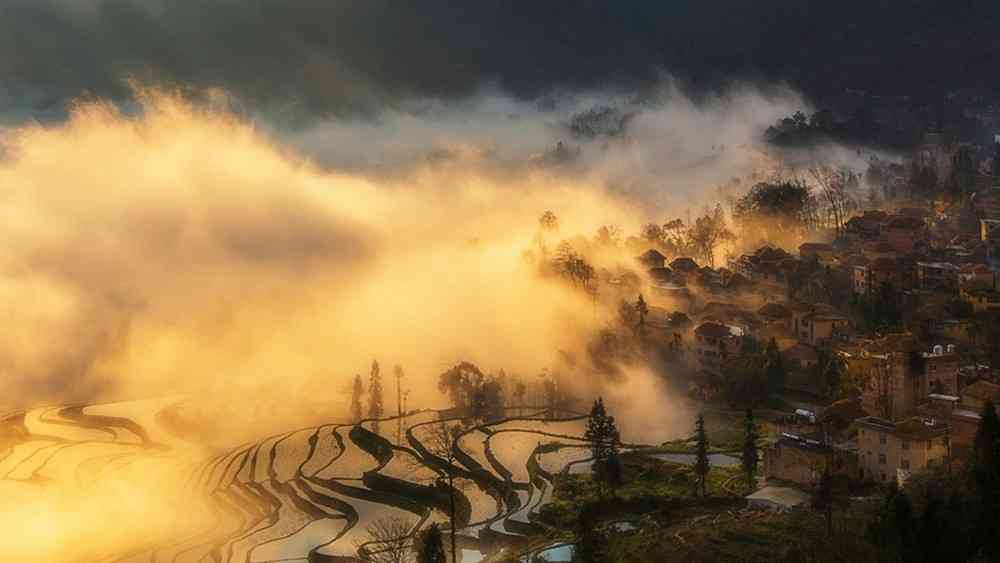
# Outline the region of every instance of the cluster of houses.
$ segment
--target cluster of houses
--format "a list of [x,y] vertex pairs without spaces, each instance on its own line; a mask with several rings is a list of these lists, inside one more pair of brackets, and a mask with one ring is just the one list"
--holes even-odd
[[[912,474],[939,465],[958,463],[973,440],[983,404],[989,399],[1000,404],[1000,386],[992,369],[977,361],[983,349],[977,315],[1000,311],[1000,297],[994,265],[1000,256],[995,250],[1000,240],[1000,187],[977,193],[961,207],[936,202],[926,207],[899,207],[892,211],[868,210],[848,220],[835,243],[802,243],[796,255],[770,245],[730,259],[726,266],[713,270],[685,257],[670,260],[654,248],[637,257],[648,274],[652,290],[648,330],[681,352],[695,374],[690,391],[701,398],[711,398],[729,359],[740,354],[743,338],[775,342],[790,373],[785,385],[784,403],[797,411],[767,447],[764,466],[768,479],[813,487],[826,469],[855,481],[904,483]],[[900,314],[898,328],[882,333],[862,327],[853,306],[891,287],[885,297]],[[832,397],[823,390],[814,370],[822,352],[836,358],[855,392]]]

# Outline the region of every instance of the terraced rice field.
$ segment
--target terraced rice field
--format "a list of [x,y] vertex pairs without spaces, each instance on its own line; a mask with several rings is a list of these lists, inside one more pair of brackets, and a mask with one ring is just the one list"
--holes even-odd
[[[208,454],[205,447],[182,439],[160,424],[159,411],[175,405],[181,397],[80,407],[45,407],[11,415],[1,421],[6,439],[0,443],[0,494],[58,483],[86,488],[102,480],[112,481],[124,471],[167,466],[183,477],[190,512],[174,537],[164,538],[151,534],[123,553],[89,552],[83,560],[122,563],[216,563],[339,562],[355,560],[359,549],[378,549],[366,531],[374,521],[396,515],[410,524],[409,538],[435,521],[449,534],[450,490],[456,498],[456,540],[464,563],[483,560],[541,530],[533,517],[551,497],[555,476],[587,461],[589,452],[583,439],[584,419],[543,420],[540,412],[480,426],[462,426],[452,453],[443,452],[430,441],[440,413],[429,410],[404,416],[398,443],[396,419],[381,421],[382,436],[372,432],[373,424],[331,424],[270,436],[223,453]],[[449,490],[449,472],[455,487]]]

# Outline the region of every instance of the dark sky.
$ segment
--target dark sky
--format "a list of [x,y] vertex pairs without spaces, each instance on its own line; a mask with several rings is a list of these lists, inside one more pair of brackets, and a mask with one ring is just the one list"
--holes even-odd
[[125,97],[125,76],[195,88],[222,86],[255,108],[298,116],[371,111],[418,97],[462,97],[489,82],[529,100],[554,89],[617,87],[631,89],[651,84],[668,72],[696,90],[735,80],[784,81],[813,95],[852,86],[892,92],[974,86],[996,91],[1000,78],[1000,3],[996,0],[621,0],[603,2],[582,0],[208,0],[0,0],[0,119],[58,116],[67,99],[86,94]]

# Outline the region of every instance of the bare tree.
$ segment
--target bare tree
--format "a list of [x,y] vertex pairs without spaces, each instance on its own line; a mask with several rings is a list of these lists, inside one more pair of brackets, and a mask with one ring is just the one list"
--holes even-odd
[[445,462],[445,469],[448,482],[449,506],[449,516],[451,543],[451,560],[456,561],[456,518],[455,479],[455,470],[457,441],[461,434],[461,428],[456,424],[449,424],[446,420],[431,426],[426,446],[431,453]]
[[848,216],[856,207],[856,203],[849,192],[849,188],[857,183],[856,175],[848,169],[841,167],[837,168],[823,165],[817,165],[809,167],[809,173],[820,189],[821,196],[826,205],[828,213],[838,238],[842,235],[843,226],[848,220]]
[[415,554],[412,548],[412,536],[414,525],[410,520],[396,516],[377,519],[366,528],[367,538],[356,542],[358,554],[362,561],[373,563],[412,563],[415,559]]
[[726,224],[724,211],[718,203],[715,208],[707,212],[704,216],[697,219],[687,234],[689,245],[697,254],[700,258],[714,268],[715,264],[715,251],[721,243],[735,239],[735,235],[729,230]]

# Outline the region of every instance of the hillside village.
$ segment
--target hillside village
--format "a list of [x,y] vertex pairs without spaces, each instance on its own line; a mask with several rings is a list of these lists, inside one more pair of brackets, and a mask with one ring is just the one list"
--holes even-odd
[[[738,439],[743,412],[762,429],[755,480],[745,488],[746,507],[779,511],[835,505],[834,498],[885,499],[883,511],[869,509],[861,522],[887,522],[907,494],[920,499],[916,511],[930,510],[927,499],[986,494],[981,475],[996,473],[997,431],[995,404],[1000,401],[1000,178],[1000,135],[987,148],[945,141],[932,130],[907,162],[890,164],[873,157],[867,171],[815,167],[803,173],[806,179],[759,179],[737,200],[730,199],[728,214],[720,204],[700,218],[645,225],[637,236],[626,236],[613,227],[604,227],[591,242],[575,238],[561,243],[548,268],[580,284],[597,299],[619,300],[619,328],[602,334],[589,353],[596,366],[612,369],[637,357],[649,363],[699,410],[730,421],[716,450],[751,456]],[[632,258],[631,266],[592,267],[587,262],[602,245],[624,249]],[[697,441],[693,438],[663,445],[665,449],[690,452]],[[907,534],[923,529],[913,522]]]
[[[991,225],[1000,220],[1000,187],[973,194],[969,208],[901,205],[887,210],[864,210],[846,221],[843,236],[832,243],[804,242],[792,253],[771,245],[734,257],[717,269],[701,266],[689,257],[670,258],[654,248],[637,257],[653,281],[647,325],[651,339],[661,341],[674,352],[673,362],[688,367],[690,393],[698,399],[760,404],[799,414],[794,429],[768,448],[767,476],[804,485],[816,484],[825,459],[844,459],[842,474],[853,479],[903,483],[912,474],[941,463],[958,462],[972,443],[984,403],[1000,399],[999,373],[994,370],[1000,300],[993,263],[997,240]],[[770,343],[776,345],[785,374],[777,387],[755,391],[734,388],[733,378],[745,363]],[[865,437],[879,435],[877,446]]]

